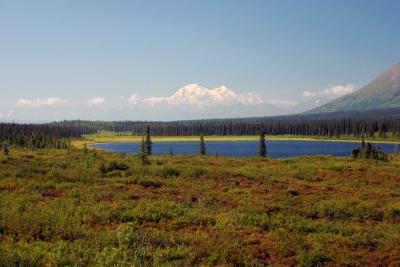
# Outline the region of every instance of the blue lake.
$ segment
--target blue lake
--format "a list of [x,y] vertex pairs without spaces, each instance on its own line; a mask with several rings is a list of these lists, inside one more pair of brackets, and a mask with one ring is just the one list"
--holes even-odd
[[[273,141],[266,141],[267,149],[267,154],[273,158],[281,158],[305,155],[329,155],[342,157],[351,155],[353,149],[360,146],[360,142],[340,142],[318,141]],[[256,156],[258,149],[258,141],[215,141],[211,142],[206,142],[206,148],[207,154],[212,155],[219,154],[219,155],[247,157],[248,156]],[[199,146],[199,142],[153,142],[153,154],[160,155],[164,155],[169,154],[171,150],[175,154],[189,155],[198,154]],[[99,143],[90,145],[109,151],[119,153],[130,153],[139,151],[140,143],[134,142],[119,142],[117,143]],[[373,145],[379,147],[386,152],[392,153],[397,149],[395,144],[389,144],[375,143]]]

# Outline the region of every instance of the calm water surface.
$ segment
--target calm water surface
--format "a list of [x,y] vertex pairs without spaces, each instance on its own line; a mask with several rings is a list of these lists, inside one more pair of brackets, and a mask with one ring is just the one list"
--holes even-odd
[[[273,140],[266,142],[268,155],[274,158],[281,158],[305,155],[315,155],[350,156],[353,149],[360,146],[360,142],[340,142],[318,141],[277,141]],[[258,149],[258,141],[215,141],[211,142],[206,142],[206,146],[207,154],[214,155],[216,154],[230,156],[256,156]],[[183,154],[190,155],[198,153],[199,146],[199,142],[153,142],[153,154],[160,155],[169,154],[171,149],[174,154]],[[136,142],[118,142],[116,143],[100,143],[91,145],[109,151],[119,153],[130,153],[139,151],[140,143]],[[394,152],[397,146],[393,144],[387,144],[375,143],[374,146],[378,146],[386,152]]]

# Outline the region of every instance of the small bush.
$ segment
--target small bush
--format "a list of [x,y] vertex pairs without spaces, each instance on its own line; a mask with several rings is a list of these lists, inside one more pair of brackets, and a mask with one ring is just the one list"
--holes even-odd
[[300,266],[307,267],[312,266],[314,267],[323,266],[332,261],[332,260],[326,252],[322,249],[317,246],[313,246],[313,248],[308,250],[304,250],[298,253],[297,257],[296,255],[297,265]]
[[175,177],[176,177],[180,175],[180,171],[174,167],[166,166],[162,168],[160,172],[160,176],[164,178]]
[[134,184],[142,186],[146,188],[151,187],[157,188],[161,187],[162,183],[159,181],[148,178],[130,177],[132,178],[129,178],[125,181],[123,182],[126,184]]
[[185,171],[185,176],[188,178],[195,178],[195,179],[203,177],[207,174],[207,170],[205,168],[201,168],[198,167],[194,168],[190,168]]
[[118,163],[117,161],[113,161],[107,164],[102,164],[99,169],[102,174],[105,174],[109,172],[116,171],[125,171],[129,169],[129,166],[126,165],[122,163]]
[[393,208],[391,209],[387,212],[386,217],[391,220],[394,220],[396,222],[400,222],[400,208]]
[[363,201],[360,202],[348,200],[324,200],[319,203],[317,207],[317,212],[320,217],[325,217],[333,219],[343,219],[341,220],[349,219],[353,219],[361,221],[369,219],[380,221],[383,219],[383,213],[376,205]]
[[293,175],[293,178],[310,182],[319,180],[319,176],[316,170],[306,169],[297,169]]

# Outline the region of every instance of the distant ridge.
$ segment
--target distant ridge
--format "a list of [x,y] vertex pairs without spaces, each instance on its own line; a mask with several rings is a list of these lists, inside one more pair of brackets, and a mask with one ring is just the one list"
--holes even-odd
[[343,96],[317,108],[311,110],[305,113],[319,113],[332,112],[355,111],[394,108],[400,107],[400,63],[397,63],[371,82],[357,91],[349,95]]

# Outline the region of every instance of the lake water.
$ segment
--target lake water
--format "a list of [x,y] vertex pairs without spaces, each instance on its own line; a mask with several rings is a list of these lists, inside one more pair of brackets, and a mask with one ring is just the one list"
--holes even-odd
[[[267,154],[273,158],[281,158],[305,155],[329,155],[342,157],[351,155],[353,149],[360,146],[360,142],[340,142],[318,141],[277,141],[273,140],[266,142],[267,148]],[[258,149],[258,141],[215,141],[211,142],[206,142],[206,146],[207,154],[212,155],[216,154],[230,156],[256,156]],[[189,155],[198,154],[199,146],[199,142],[153,142],[153,154],[158,155],[167,155],[172,150],[173,154],[182,154]],[[119,142],[115,143],[99,143],[90,145],[109,151],[119,153],[127,153],[138,152],[140,147],[140,143],[134,142]],[[383,150],[390,153],[396,151],[396,145],[392,144],[387,144],[375,143],[374,146],[378,146]]]

